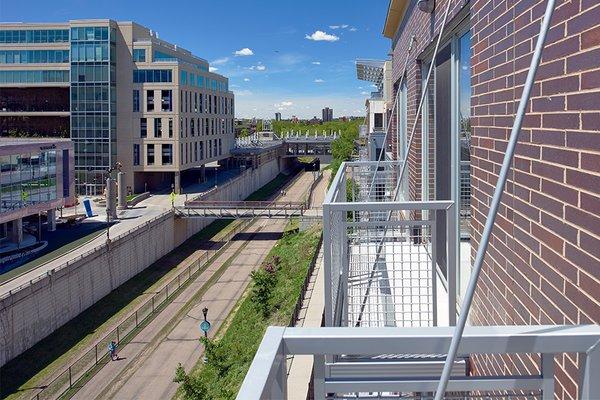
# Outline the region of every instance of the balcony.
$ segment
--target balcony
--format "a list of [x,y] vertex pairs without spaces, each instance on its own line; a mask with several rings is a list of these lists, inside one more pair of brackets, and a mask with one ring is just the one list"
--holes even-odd
[[[314,359],[314,399],[376,398],[381,399],[432,399],[440,378],[456,322],[457,256],[462,220],[467,216],[450,200],[409,201],[407,182],[398,182],[402,167],[399,161],[343,162],[332,182],[323,204],[325,307],[323,328],[291,328],[269,327],[238,395],[238,399],[287,399],[286,358],[295,355],[312,355]],[[555,389],[554,357],[566,353],[580,353],[580,399],[600,399],[600,382],[591,381],[591,376],[600,372],[600,326],[511,326],[471,327],[467,326],[458,353],[451,367],[450,379],[444,399],[453,400],[531,399],[550,400],[561,389]],[[489,359],[516,356],[529,358],[535,366],[517,374],[506,369],[493,376],[486,375]]]
[[456,254],[456,221],[453,201],[407,201],[407,186],[399,185],[399,195],[394,194],[401,163],[396,161],[349,162],[342,165],[333,181],[323,206],[326,297],[325,326],[367,326],[372,327],[395,326],[432,326],[453,324],[455,320]]
[[[347,354],[381,355],[391,352],[408,354],[429,355],[443,354],[448,348],[454,328],[444,327],[410,328],[299,328],[269,327],[266,333],[237,396],[238,400],[271,399],[287,399],[286,357],[292,355],[313,355],[315,359],[314,382],[314,399],[376,398],[381,399],[432,399],[440,374],[430,374],[416,364],[405,370],[392,369],[386,360],[374,361],[357,369],[343,363],[317,362],[329,357],[337,357]],[[479,357],[486,355],[531,355],[537,362],[537,371],[515,375],[476,375],[477,362],[468,366],[468,375],[456,368],[450,380],[444,399],[461,400],[529,399],[552,400],[555,394],[554,357],[567,353],[579,353],[581,358],[579,389],[579,399],[600,399],[600,383],[597,378],[600,367],[600,326],[492,326],[488,327],[466,327],[459,352],[464,356]]]

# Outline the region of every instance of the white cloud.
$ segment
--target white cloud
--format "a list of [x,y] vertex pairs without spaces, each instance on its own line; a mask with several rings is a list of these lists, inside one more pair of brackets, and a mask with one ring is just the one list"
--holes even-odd
[[209,68],[209,72],[213,72],[218,71],[218,68],[210,66]]
[[349,30],[349,31],[354,32],[358,31],[357,30],[357,28],[355,27],[351,27]]
[[238,96],[251,96],[253,93],[249,90],[241,90],[239,91],[235,91],[235,95]]
[[[341,110],[346,109],[350,111],[357,110],[349,115],[364,116],[364,97],[357,94],[353,96],[332,94],[320,95],[315,96],[309,95],[301,95],[293,97],[271,93],[256,92],[251,96],[238,96],[236,99],[236,117],[244,116],[262,118],[273,118],[273,113],[279,111],[278,107],[284,108],[283,112],[296,115],[300,118],[305,118],[309,119],[316,115],[320,117],[323,106],[327,105],[331,107],[335,110]],[[294,103],[287,108],[282,106],[282,101],[288,101]]]
[[321,62],[319,61],[314,61],[310,64],[317,65],[321,65]]
[[322,83],[325,81],[322,79],[315,79],[314,82],[317,83]]
[[281,101],[283,102],[273,104],[274,109],[278,110],[279,111],[285,111],[289,109],[293,106],[293,102],[291,101]]
[[369,93],[370,92],[363,91],[362,90],[361,95],[368,95]]
[[249,56],[254,55],[254,53],[251,49],[247,48],[242,48],[242,49],[235,51],[234,54],[236,56]]
[[331,34],[318,30],[316,31],[310,35],[305,35],[305,38],[309,40],[318,41],[326,41],[333,42],[339,40],[339,37],[335,35]]
[[248,78],[244,78],[243,80],[244,82],[248,82],[251,80]]
[[228,62],[229,61],[229,57],[224,57],[215,60],[211,62],[210,63],[210,64],[215,65],[222,65]]
[[246,68],[253,71],[264,71],[266,70],[266,66],[262,65],[259,62],[259,65],[253,65],[249,67]]
[[329,28],[335,30],[335,29],[339,29],[341,27],[338,25],[329,25]]

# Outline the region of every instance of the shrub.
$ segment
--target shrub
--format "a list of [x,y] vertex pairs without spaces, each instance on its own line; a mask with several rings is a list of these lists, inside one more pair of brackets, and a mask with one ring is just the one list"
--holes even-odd
[[271,263],[267,263],[257,270],[251,273],[253,284],[251,295],[252,300],[255,306],[261,313],[264,318],[268,318],[271,310],[270,301],[276,282],[276,271],[274,265]]

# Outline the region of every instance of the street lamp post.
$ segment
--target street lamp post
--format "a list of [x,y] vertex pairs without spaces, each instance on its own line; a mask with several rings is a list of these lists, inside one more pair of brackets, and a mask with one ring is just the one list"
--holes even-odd
[[[211,326],[210,322],[207,319],[208,308],[204,307],[202,310],[203,315],[204,319],[200,324],[200,328],[204,333],[204,337],[206,341],[208,338],[208,332]],[[208,360],[206,353],[206,349],[205,352],[203,359],[203,361],[205,364],[209,361]]]

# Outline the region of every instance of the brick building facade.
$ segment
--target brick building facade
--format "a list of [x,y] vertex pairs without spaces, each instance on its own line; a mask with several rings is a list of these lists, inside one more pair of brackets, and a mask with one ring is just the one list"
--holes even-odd
[[[473,325],[512,324],[575,324],[600,323],[600,105],[600,3],[596,0],[558,0],[510,174],[488,250],[470,318]],[[399,121],[390,144],[398,158],[402,158],[401,143],[406,140],[417,117],[415,139],[409,151],[408,191],[411,199],[453,199],[460,203],[461,217],[460,282],[464,285],[470,271],[468,265],[477,250],[492,195],[546,5],[545,0],[437,0],[432,14],[419,10],[415,1],[391,0],[383,34],[392,40],[395,93],[404,89],[406,101],[398,105],[406,110],[406,121]],[[576,398],[578,355],[565,355],[555,361],[557,398]],[[476,359],[475,372],[489,373],[538,368],[531,357]],[[431,64],[435,65],[423,109],[417,114],[425,77]],[[433,49],[448,2],[452,1],[438,53],[433,57]],[[413,35],[415,39],[406,71],[403,69]],[[405,72],[405,88],[398,85]]]

